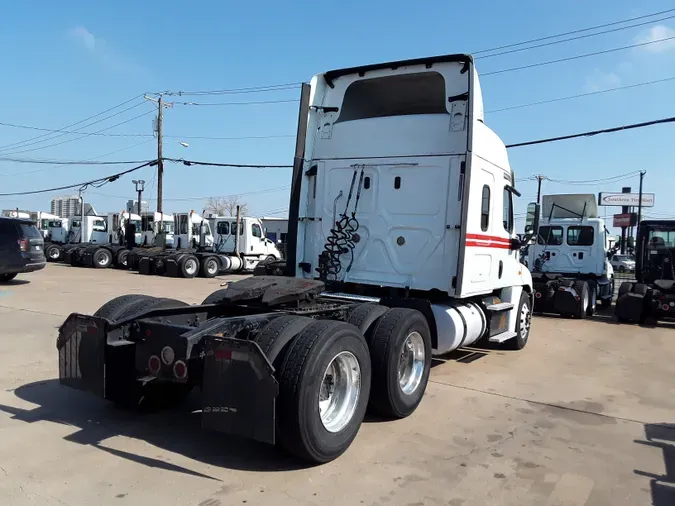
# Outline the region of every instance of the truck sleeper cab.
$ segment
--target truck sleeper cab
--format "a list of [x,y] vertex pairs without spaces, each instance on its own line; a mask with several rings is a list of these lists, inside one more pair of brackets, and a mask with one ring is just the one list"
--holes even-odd
[[176,300],[130,295],[111,300],[92,316],[73,313],[58,331],[59,373],[61,384],[93,392],[113,401],[135,405],[140,401],[160,406],[177,402],[194,386],[202,387],[202,427],[283,446],[298,457],[316,463],[329,462],[347,450],[357,434],[367,409],[391,419],[410,416],[422,400],[429,377],[432,357],[484,339],[521,350],[529,339],[532,298],[532,277],[516,256],[521,245],[513,231],[514,179],[502,141],[483,122],[483,106],[477,74],[470,55],[451,55],[337,70],[315,76],[309,85],[303,83],[289,209],[289,242],[284,275],[251,277],[231,283],[193,307]]
[[535,296],[534,311],[540,313],[556,313],[564,316],[582,318],[594,315],[598,300],[605,307],[611,306],[614,290],[614,272],[608,258],[610,250],[609,234],[603,220],[599,218],[594,194],[562,194],[558,195],[544,195],[542,199],[544,216],[539,227],[535,243],[529,246],[528,264],[532,272]]

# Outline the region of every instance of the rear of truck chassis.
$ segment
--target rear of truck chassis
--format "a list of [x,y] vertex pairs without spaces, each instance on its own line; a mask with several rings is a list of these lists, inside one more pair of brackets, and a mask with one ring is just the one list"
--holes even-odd
[[[528,342],[533,297],[532,276],[518,259],[519,242],[514,231],[513,199],[519,195],[503,141],[483,123],[482,94],[470,55],[451,55],[340,70],[314,76],[311,85],[303,84],[289,206],[289,238],[286,262],[265,263],[255,276],[232,283],[208,296],[200,305],[190,306],[177,300],[130,295],[110,300],[92,316],[72,314],[61,327],[58,340],[60,379],[64,385],[88,391],[122,405],[144,408],[163,407],[179,402],[194,386],[202,389],[202,427],[275,444],[312,463],[329,462],[344,452],[356,437],[367,410],[391,420],[410,416],[422,401],[429,378],[432,354],[441,355],[484,339],[518,351]],[[130,253],[129,266],[140,271],[176,272],[197,254],[149,250]]]

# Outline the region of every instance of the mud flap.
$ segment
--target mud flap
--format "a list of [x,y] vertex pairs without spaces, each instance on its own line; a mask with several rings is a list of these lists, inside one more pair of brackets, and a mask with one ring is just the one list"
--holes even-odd
[[274,369],[258,345],[252,341],[224,337],[206,336],[203,388],[203,403],[202,424],[203,428],[244,437],[271,444],[275,444],[275,400],[278,394],[278,384],[274,376]]
[[105,363],[106,329],[107,323],[105,319],[82,315],[73,313],[69,316],[59,330],[57,345],[59,356],[59,379],[61,384],[77,389],[91,392],[101,397],[105,397]]

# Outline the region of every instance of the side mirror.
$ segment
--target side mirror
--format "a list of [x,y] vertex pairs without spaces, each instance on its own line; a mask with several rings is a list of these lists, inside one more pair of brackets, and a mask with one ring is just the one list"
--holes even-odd
[[524,232],[528,235],[535,235],[538,231],[539,226],[540,210],[540,204],[532,202],[528,204],[527,211],[525,228]]

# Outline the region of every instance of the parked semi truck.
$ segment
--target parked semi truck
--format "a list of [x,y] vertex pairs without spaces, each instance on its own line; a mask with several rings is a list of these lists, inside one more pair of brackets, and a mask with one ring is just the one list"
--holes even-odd
[[[411,416],[422,400],[429,377],[432,354],[440,354],[484,340],[521,350],[528,342],[533,301],[532,277],[517,257],[521,244],[514,231],[513,200],[519,195],[503,141],[484,123],[481,88],[471,55],[458,54],[328,71],[303,84],[289,206],[289,241],[284,276],[249,276],[209,295],[202,304],[191,305],[172,299],[131,294],[110,300],[93,315],[71,314],[60,328],[57,343],[61,384],[88,391],[124,406],[159,407],[180,401],[195,385],[202,389],[202,427],[274,444],[278,442],[295,455],[314,463],[330,462],[344,452],[356,437],[367,409],[391,419]],[[535,229],[539,213],[533,211],[529,226]]]
[[609,234],[602,219],[598,215],[596,200],[594,194],[563,194],[559,195],[543,195],[543,215],[535,243],[528,247],[528,266],[532,272],[535,294],[534,312],[553,313],[580,318],[594,315],[598,300],[605,307],[611,306],[614,289],[614,273],[608,257],[610,249]]
[[[141,217],[124,211],[120,213],[108,213],[107,218],[87,216],[72,220],[70,243],[60,246],[61,256],[66,262],[74,266],[105,268],[113,266],[119,268],[127,268],[129,252],[141,243],[141,232],[135,232],[141,228]],[[127,229],[130,225],[133,234],[127,238]]]
[[619,321],[629,323],[642,323],[649,320],[675,319],[675,220],[644,220],[638,226],[636,246],[636,263],[635,274],[637,282],[625,282],[620,285],[615,310],[615,316]]
[[173,244],[175,249],[134,250],[129,267],[144,274],[152,274],[191,278],[197,276],[211,278],[222,272],[240,272],[253,270],[260,260],[271,259],[278,260],[282,255],[272,242],[264,237],[262,223],[258,218],[240,217],[237,234],[237,217],[212,216],[205,219],[193,210],[188,213],[178,213],[174,215],[175,227]]

